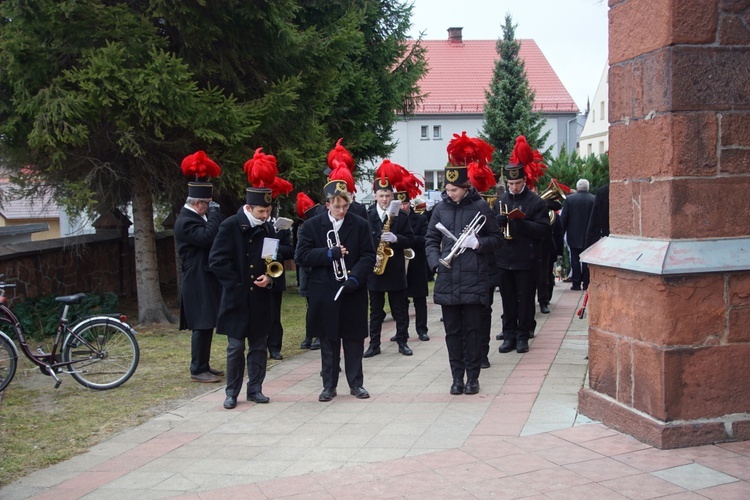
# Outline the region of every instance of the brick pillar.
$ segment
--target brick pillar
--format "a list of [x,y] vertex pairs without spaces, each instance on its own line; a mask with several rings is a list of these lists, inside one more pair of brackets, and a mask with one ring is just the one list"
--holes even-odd
[[610,0],[610,202],[611,236],[588,250],[583,257],[591,266],[589,333],[590,382],[579,394],[580,412],[659,448],[672,448],[750,438],[750,211],[750,3],[746,0]]

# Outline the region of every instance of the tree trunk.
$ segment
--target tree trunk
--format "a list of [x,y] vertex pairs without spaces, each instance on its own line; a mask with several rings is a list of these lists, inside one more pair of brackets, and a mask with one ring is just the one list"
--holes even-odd
[[135,172],[133,176],[133,195],[132,195],[136,284],[138,305],[139,323],[143,324],[175,322],[175,318],[166,306],[161,294],[159,278],[153,218],[153,208],[152,197],[147,181],[140,172]]

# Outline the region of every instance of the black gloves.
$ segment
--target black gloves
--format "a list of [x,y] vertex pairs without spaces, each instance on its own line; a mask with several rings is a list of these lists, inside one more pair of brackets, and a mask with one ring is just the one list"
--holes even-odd
[[358,287],[356,283],[353,279],[349,278],[344,282],[343,287],[343,293],[345,294],[349,294],[354,292]]
[[210,202],[209,203],[209,211],[210,213],[219,212],[220,210],[220,206],[217,202],[213,201],[212,201]]
[[341,259],[342,255],[341,248],[338,246],[333,246],[330,250],[330,255],[333,261]]
[[507,215],[503,214],[499,214],[495,217],[497,217],[497,222],[501,229],[505,227],[508,221],[508,219]]

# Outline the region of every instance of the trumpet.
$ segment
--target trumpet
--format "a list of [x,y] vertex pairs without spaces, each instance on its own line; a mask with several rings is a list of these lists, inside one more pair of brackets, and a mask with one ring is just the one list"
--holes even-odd
[[439,262],[449,269],[452,259],[461,254],[467,249],[461,246],[461,245],[472,232],[476,233],[482,228],[486,221],[486,216],[478,212],[471,221],[471,222],[465,226],[460,235],[456,240],[449,254],[443,259],[439,259]]
[[[341,258],[332,262],[335,279],[338,281],[344,281],[348,279],[348,273],[343,254]],[[341,246],[338,232],[334,230],[329,230],[327,234],[327,244],[329,249]]]
[[[508,219],[505,226],[504,233],[504,238],[507,240],[511,240],[513,239],[511,234],[510,233],[510,228],[509,219]],[[502,215],[508,215],[508,209],[507,205],[503,205],[503,207],[500,213]]]
[[266,265],[266,274],[273,278],[278,278],[283,274],[284,270],[282,263],[275,261],[270,257],[265,257]]

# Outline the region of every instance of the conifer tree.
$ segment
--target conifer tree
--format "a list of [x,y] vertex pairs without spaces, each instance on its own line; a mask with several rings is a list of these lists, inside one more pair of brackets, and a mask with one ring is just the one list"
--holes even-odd
[[534,92],[527,80],[524,61],[519,57],[521,42],[515,39],[515,27],[510,14],[506,14],[504,23],[502,27],[503,37],[497,41],[496,48],[499,58],[496,63],[489,91],[485,91],[484,122],[481,137],[495,147],[492,165],[494,172],[499,173],[510,157],[517,135],[524,135],[532,148],[542,150],[550,131],[542,134],[544,121],[540,113],[533,111]]

